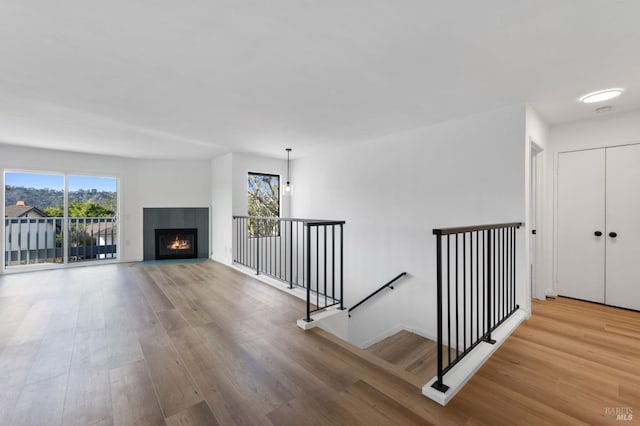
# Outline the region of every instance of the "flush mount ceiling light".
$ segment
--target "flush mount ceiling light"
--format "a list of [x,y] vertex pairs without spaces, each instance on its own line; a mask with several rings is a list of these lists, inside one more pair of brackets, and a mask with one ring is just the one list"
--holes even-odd
[[584,103],[595,103],[603,101],[612,99],[621,95],[624,91],[624,89],[618,88],[610,88],[612,89],[607,89],[594,92],[582,96],[579,100]]

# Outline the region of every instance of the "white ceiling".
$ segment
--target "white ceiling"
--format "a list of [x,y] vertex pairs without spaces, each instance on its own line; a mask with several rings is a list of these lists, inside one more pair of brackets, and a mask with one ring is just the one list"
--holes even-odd
[[626,93],[612,103],[616,113],[640,108],[640,2],[636,0],[487,0],[483,1],[383,0],[109,0],[0,0],[0,141],[13,144],[145,158],[208,158],[232,151],[247,151],[285,157],[284,147],[292,147],[294,156],[399,132],[474,113],[527,101],[551,124],[593,117],[594,106],[581,105],[575,100],[585,92],[611,87],[625,87]]

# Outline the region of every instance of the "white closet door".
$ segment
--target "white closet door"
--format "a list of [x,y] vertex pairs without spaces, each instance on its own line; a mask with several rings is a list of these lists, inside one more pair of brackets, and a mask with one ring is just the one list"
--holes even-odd
[[[558,185],[558,237],[557,274],[559,295],[601,303],[605,302],[604,280],[605,275],[605,229],[605,149],[591,150],[559,154]],[[602,236],[596,236],[595,232],[601,232]]]
[[607,176],[606,189],[607,198],[606,215],[607,224],[606,243],[606,301],[608,305],[640,310],[640,144],[606,149]]

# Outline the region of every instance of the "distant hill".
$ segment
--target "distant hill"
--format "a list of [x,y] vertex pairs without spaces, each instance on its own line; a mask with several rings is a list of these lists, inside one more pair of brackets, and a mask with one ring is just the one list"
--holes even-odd
[[[30,188],[7,185],[5,187],[5,205],[14,205],[19,201],[24,201],[26,205],[36,207],[42,210],[50,207],[53,208],[63,205],[64,195],[62,190]],[[83,190],[74,191],[69,193],[69,202],[75,201],[96,203],[110,210],[117,211],[117,197],[116,192],[100,191],[93,189]]]

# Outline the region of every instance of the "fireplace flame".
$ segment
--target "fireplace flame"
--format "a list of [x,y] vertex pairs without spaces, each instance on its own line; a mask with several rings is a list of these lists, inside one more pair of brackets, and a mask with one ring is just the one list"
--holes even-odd
[[188,240],[184,239],[180,239],[180,235],[176,235],[176,238],[167,245],[167,248],[171,250],[189,250],[191,247],[191,242]]

